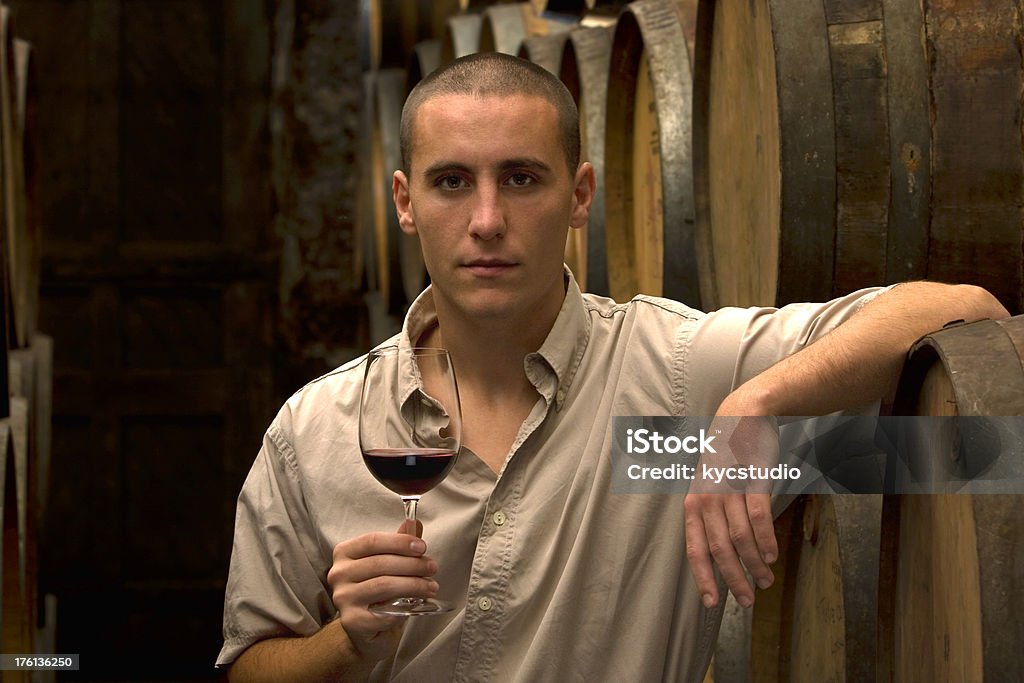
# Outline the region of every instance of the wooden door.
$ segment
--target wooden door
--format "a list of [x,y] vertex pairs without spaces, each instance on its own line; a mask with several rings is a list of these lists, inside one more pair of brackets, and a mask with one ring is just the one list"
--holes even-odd
[[50,496],[41,552],[41,589],[58,596],[57,652],[81,654],[80,680],[145,680],[214,678],[213,663],[220,645],[221,614],[236,497],[276,403],[271,397],[271,322],[276,263],[268,249],[272,209],[269,166],[270,6],[266,0],[10,0],[18,33],[35,44],[39,75],[40,189],[45,234],[40,329],[55,337],[54,433]]

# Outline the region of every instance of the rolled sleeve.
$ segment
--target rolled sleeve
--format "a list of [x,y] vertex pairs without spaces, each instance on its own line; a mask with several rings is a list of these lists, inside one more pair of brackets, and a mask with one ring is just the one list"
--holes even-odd
[[223,626],[224,644],[216,663],[219,667],[228,665],[253,643],[270,637],[308,635],[317,631],[334,610],[325,582],[328,567],[320,556],[296,471],[293,451],[276,422],[268,431],[259,454],[244,484],[238,500],[234,540],[225,599]]
[[739,308],[728,307],[710,313],[698,324],[689,341],[687,377],[690,383],[688,413],[696,415],[713,415],[723,398],[737,387],[771,366],[824,336],[859,311],[887,288],[870,288],[860,290],[825,303],[796,303],[779,308],[763,307]]

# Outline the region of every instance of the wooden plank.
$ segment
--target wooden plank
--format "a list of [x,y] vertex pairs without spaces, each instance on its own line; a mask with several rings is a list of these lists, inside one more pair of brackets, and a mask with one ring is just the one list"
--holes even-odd
[[613,298],[624,301],[638,293],[666,296],[697,306],[700,298],[694,243],[694,207],[691,127],[687,113],[691,108],[692,80],[685,38],[675,7],[671,2],[639,2],[625,8],[617,24],[611,50],[608,89],[627,96],[608,98],[605,126],[606,179],[605,190],[607,262],[609,289]]
[[581,125],[581,156],[593,165],[596,178],[596,188],[585,237],[582,241],[586,247],[586,271],[585,290],[604,296],[609,294],[608,283],[605,230],[605,142],[606,102],[612,31],[603,27],[584,27],[571,31],[565,47],[559,76],[574,95],[579,110]]
[[[116,581],[122,571],[122,562],[121,465],[110,453],[120,437],[105,430],[105,419],[84,415],[65,415],[58,412],[54,417],[52,472],[50,494],[48,501],[48,518],[52,523],[46,525],[42,541],[46,551],[45,564],[42,568],[48,590],[58,595],[77,587],[95,586]],[[102,632],[105,619],[94,622],[94,627]],[[77,567],[77,572],[67,571],[65,567]]]
[[783,180],[781,190],[781,243],[779,251],[779,277],[776,303],[781,305],[798,301],[821,301],[830,299],[834,254],[836,188],[835,183],[836,148],[832,82],[829,69],[828,38],[823,8],[816,3],[786,3],[770,0],[769,5],[775,42],[781,140],[780,167]]
[[883,17],[882,9],[880,0],[823,0],[825,11],[826,21],[830,25],[876,21],[880,21]]
[[176,415],[121,416],[120,426],[123,454],[122,511],[124,522],[123,550],[129,561],[123,566],[122,580],[211,577],[219,575],[226,565],[231,546],[223,544],[221,518],[224,489],[224,422],[221,416]]
[[776,59],[771,13],[763,2],[754,6],[759,10],[751,12],[737,2],[703,3],[698,16],[700,23],[695,53],[694,159],[697,218],[697,247],[700,251],[702,301],[705,308],[712,309],[728,305],[772,305],[777,297],[782,208],[781,137],[782,133],[779,102],[780,72]]
[[888,79],[889,166],[891,175],[890,205],[888,211],[891,228],[888,234],[885,284],[923,278],[927,272],[929,206],[931,191],[931,150],[929,110],[929,70],[925,48],[923,11],[919,3],[902,0],[882,0],[885,22],[885,50]]
[[272,40],[268,21],[269,9],[267,0],[224,0],[224,26],[232,28],[223,32],[223,68],[230,77],[222,78],[224,91],[222,113],[223,234],[227,245],[246,254],[250,260],[265,251],[273,219],[272,190],[266,137],[269,123]]
[[121,368],[128,369],[178,368],[183,369],[216,368],[224,364],[224,296],[222,287],[194,286],[121,287],[119,292],[118,313],[118,332],[123,342],[123,353],[120,360]]
[[35,452],[36,465],[35,511],[35,523],[40,532],[44,528],[46,517],[46,507],[49,494],[49,486],[52,452],[53,375],[53,337],[38,333],[33,337],[32,350],[35,360],[35,382],[36,386],[34,408],[36,417]]
[[664,295],[697,308],[701,306],[696,252],[694,244],[695,220],[691,113],[693,92],[692,52],[685,36],[693,31],[697,4],[691,0],[653,5],[641,12],[641,21],[651,44],[648,52],[658,108],[657,113],[663,195],[661,222],[663,242],[662,277]]
[[[933,163],[932,225],[928,277],[949,281],[978,282],[988,287],[1013,314],[1022,307],[1021,236],[1024,223],[1024,157],[1021,146],[1021,121],[1024,98],[1024,72],[1020,69],[1021,11],[1016,0],[979,0],[967,6],[952,0],[937,0],[926,4],[926,22],[932,78]],[[968,235],[974,247],[965,254],[964,244]],[[1012,261],[1003,261],[1007,254],[1014,255]]]
[[882,21],[871,21],[853,24],[830,25],[828,29],[835,105],[837,205],[836,212],[834,295],[838,296],[884,282],[887,247],[889,191],[890,187],[887,96]]
[[[123,0],[93,0],[88,3],[73,3],[87,6],[88,16],[82,25],[88,26],[88,41],[84,58],[89,66],[88,78],[78,83],[71,82],[66,86],[82,96],[81,113],[87,124],[83,146],[72,149],[88,149],[85,187],[89,189],[84,203],[78,207],[72,205],[57,231],[64,238],[50,244],[54,252],[59,252],[62,241],[111,245],[117,241],[121,222],[122,192],[122,168],[120,162],[124,144],[121,129],[122,46],[120,40]],[[55,25],[66,26],[68,32],[79,33],[81,28],[62,14],[42,30],[43,36]],[[28,37],[41,49],[50,49],[61,53],[62,43],[53,36],[53,42],[40,43],[41,35],[34,34]],[[63,101],[58,91],[50,101],[55,114],[65,119],[70,118],[62,109]],[[56,196],[55,200],[62,203],[67,201],[66,196]],[[73,183],[82,183],[82,176],[69,179]],[[63,11],[67,3],[58,3],[58,11]],[[83,93],[81,83],[88,84]],[[40,107],[46,106],[41,97]],[[81,206],[87,207],[83,216]]]
[[156,281],[168,283],[206,281],[212,283],[220,283],[241,279],[267,279],[275,266],[272,256],[264,252],[248,251],[223,244],[196,244],[145,242],[137,242],[112,249],[98,245],[69,246],[61,255],[47,258],[43,265],[43,277],[47,284],[95,282]]
[[227,386],[227,372],[221,368],[201,370],[185,369],[120,370],[98,375],[85,371],[66,370],[58,368],[54,379],[55,413],[69,416],[86,416],[109,411],[111,417],[123,415],[214,415],[223,413],[229,400],[233,396],[231,387]]
[[223,72],[223,4],[196,0],[156,3],[145,0],[123,0],[122,15],[120,75],[121,102],[119,136],[130,143],[120,147],[121,214],[119,224],[123,241],[150,240],[222,241],[223,237],[223,133],[222,120],[209,114],[219,110],[224,97]]

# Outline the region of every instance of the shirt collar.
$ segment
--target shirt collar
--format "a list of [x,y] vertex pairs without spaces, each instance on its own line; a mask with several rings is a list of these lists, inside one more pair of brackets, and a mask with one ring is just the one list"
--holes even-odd
[[[560,410],[569,391],[586,349],[591,330],[591,321],[585,310],[581,291],[570,270],[565,268],[567,282],[566,295],[554,325],[538,351],[527,355],[524,364],[528,377],[550,406],[554,399],[556,409]],[[549,381],[552,376],[555,382]]]
[[[556,320],[541,347],[524,358],[524,368],[528,378],[550,406],[554,402],[556,409],[560,410],[570,388],[587,346],[591,330],[591,322],[586,313],[580,288],[570,270],[566,268],[566,294]],[[406,316],[399,340],[400,347],[409,347],[430,327],[437,324],[437,316],[432,294],[432,287],[428,287],[412,304]],[[405,382],[411,376],[403,371],[400,397],[403,402],[417,389],[417,384]]]
[[[415,346],[418,339],[431,327],[437,325],[437,317],[432,294],[432,289],[429,285],[412,303],[404,321],[402,332],[398,338],[398,345],[400,349],[407,349]],[[407,402],[414,394],[419,395],[420,379],[410,362],[406,367],[398,368],[398,396],[400,404],[404,408]]]

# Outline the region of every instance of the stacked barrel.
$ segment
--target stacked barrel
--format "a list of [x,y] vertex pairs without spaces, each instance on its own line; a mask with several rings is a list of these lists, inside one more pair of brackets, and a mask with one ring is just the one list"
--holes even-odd
[[[1024,72],[1020,55],[1024,11],[1017,0],[684,0],[484,2],[379,2],[364,2],[367,35],[366,136],[362,284],[385,297],[389,312],[398,316],[426,283],[415,242],[400,234],[391,201],[391,171],[398,166],[397,124],[401,103],[411,86],[438,65],[473,52],[493,50],[519,54],[558,75],[578,101],[584,156],[597,170],[597,193],[587,231],[570,231],[565,259],[586,290],[624,300],[640,293],[669,296],[701,309],[824,300],[868,286],[922,279],[980,284],[993,292],[1014,316],[1024,312]],[[1024,680],[1024,620],[1016,606],[1024,603],[1024,524],[1012,516],[1024,501],[1020,496],[856,496],[800,497],[776,520],[781,552],[775,587],[760,594],[754,610],[728,608],[711,677],[719,681]],[[1024,316],[1005,321],[958,327],[928,336],[911,353],[895,410],[904,415],[1024,415]]]
[[365,131],[362,161],[368,187],[362,192],[360,284],[384,295],[395,315],[423,288],[424,276],[413,241],[401,237],[390,204],[391,171],[399,164],[395,126],[406,91],[435,66],[472,52],[494,50],[520,54],[559,75],[579,101],[585,154],[598,171],[598,194],[587,232],[573,231],[566,260],[588,290],[622,299],[641,293],[665,295],[706,310],[728,305],[779,305],[800,300],[822,300],[863,287],[923,278],[980,284],[994,292],[1013,314],[1023,311],[1024,156],[1021,143],[1020,7],[1010,0],[963,3],[866,0],[861,2],[762,0],[750,3],[685,0],[510,2],[364,0]]
[[[7,653],[35,653],[37,616],[37,534],[42,525],[49,470],[53,340],[37,330],[40,265],[40,230],[36,186],[37,150],[35,70],[31,44],[16,37],[14,17],[6,6],[0,5],[0,184],[2,235],[0,239],[0,278],[3,295],[3,360],[9,371],[2,374],[3,388],[0,413],[0,506],[3,518],[0,540],[2,551],[0,607],[0,651]],[[18,676],[13,672],[4,672],[4,681]]]

